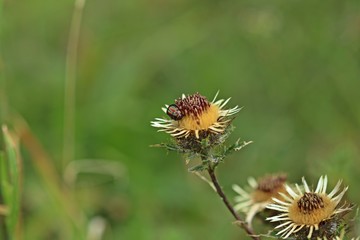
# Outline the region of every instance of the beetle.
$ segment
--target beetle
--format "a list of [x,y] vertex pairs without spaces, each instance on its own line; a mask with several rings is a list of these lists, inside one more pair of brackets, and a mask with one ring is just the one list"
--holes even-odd
[[177,121],[182,119],[184,116],[177,105],[176,104],[172,104],[168,106],[166,113],[170,118]]

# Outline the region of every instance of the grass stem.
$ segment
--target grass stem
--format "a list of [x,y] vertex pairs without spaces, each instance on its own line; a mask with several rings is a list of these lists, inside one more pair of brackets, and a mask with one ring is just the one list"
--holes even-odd
[[64,132],[63,155],[63,169],[71,161],[74,159],[75,151],[75,124],[76,102],[76,75],[78,52],[79,41],[83,11],[85,4],[85,0],[75,0],[75,4],[72,18],[70,27],[66,58],[66,65],[64,97]]

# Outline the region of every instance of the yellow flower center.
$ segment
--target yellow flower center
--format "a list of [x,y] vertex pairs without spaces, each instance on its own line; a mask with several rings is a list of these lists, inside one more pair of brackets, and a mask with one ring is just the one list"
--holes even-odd
[[190,114],[186,115],[180,120],[179,121],[179,127],[188,130],[205,130],[207,129],[215,123],[217,122],[219,116],[220,110],[218,106],[213,104],[209,104],[211,105],[202,111],[197,115]]
[[279,186],[281,187],[274,188],[273,191],[262,191],[258,189],[253,192],[252,197],[253,201],[255,202],[259,202],[272,201],[272,198],[276,198],[280,200],[284,199],[283,198],[279,193],[280,192],[286,194],[286,191],[284,186]]
[[330,218],[334,211],[336,207],[336,203],[331,200],[326,194],[314,193],[305,193],[302,197],[294,201],[292,205],[289,208],[289,218],[295,223],[301,225],[314,225],[318,224],[322,221]]
[[267,175],[263,177],[258,180],[258,185],[257,189],[253,192],[252,199],[253,197],[254,202],[259,202],[272,201],[272,198],[276,198],[281,200],[282,198],[279,192],[286,193],[286,192],[284,185],[285,181],[286,183],[287,176],[283,174],[278,174],[280,175]]

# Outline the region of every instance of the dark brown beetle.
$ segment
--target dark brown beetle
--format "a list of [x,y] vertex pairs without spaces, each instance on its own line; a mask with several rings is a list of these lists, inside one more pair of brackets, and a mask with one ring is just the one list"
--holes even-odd
[[166,112],[168,116],[172,119],[177,121],[182,119],[184,116],[176,104],[172,104],[168,106],[167,111],[168,112]]

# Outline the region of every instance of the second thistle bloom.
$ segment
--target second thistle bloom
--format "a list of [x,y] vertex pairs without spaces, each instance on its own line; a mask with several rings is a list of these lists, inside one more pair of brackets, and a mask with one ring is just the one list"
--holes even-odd
[[[311,190],[310,189],[305,179],[302,179],[303,186],[301,187],[296,184],[296,190],[293,190],[290,186],[286,185],[286,189],[288,196],[280,194],[283,198],[282,200],[275,198],[273,199],[275,203],[268,205],[267,208],[281,212],[281,214],[267,218],[272,222],[281,222],[275,229],[282,229],[276,234],[286,238],[292,236],[298,239],[333,239],[337,229],[338,221],[336,217],[342,213],[347,213],[350,209],[347,205],[338,206],[341,200],[348,188],[347,187],[341,190],[341,181],[338,182],[335,187],[330,193],[326,193],[328,180],[326,175],[325,177],[320,177],[315,191]],[[326,227],[335,225],[335,229],[332,227]]]
[[209,136],[210,135],[215,135],[223,133],[229,125],[231,121],[231,116],[239,112],[241,110],[238,106],[228,109],[223,109],[230,99],[224,100],[225,99],[216,100],[217,94],[213,100],[214,101],[209,102],[206,97],[203,96],[198,93],[186,96],[183,94],[181,98],[175,100],[175,104],[167,105],[162,110],[168,115],[170,119],[157,118],[151,122],[152,126],[161,129],[158,131],[163,131],[178,139],[189,138],[193,138],[196,140],[200,140]]
[[252,189],[248,192],[239,186],[235,184],[233,186],[233,190],[240,195],[235,197],[236,204],[234,207],[236,211],[243,211],[246,215],[246,223],[251,224],[252,220],[257,213],[263,211],[268,204],[273,203],[272,198],[282,198],[279,193],[286,193],[285,184],[287,177],[285,174],[276,174],[274,175],[267,175],[257,180],[257,181],[253,178],[249,178],[248,182],[251,188]]

